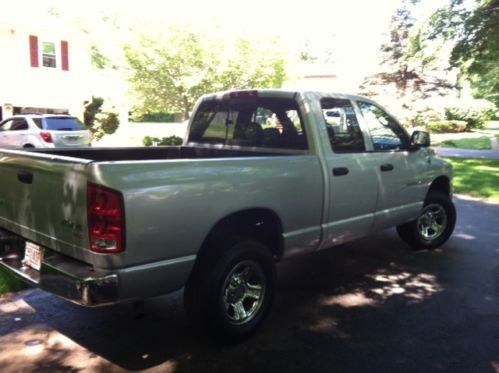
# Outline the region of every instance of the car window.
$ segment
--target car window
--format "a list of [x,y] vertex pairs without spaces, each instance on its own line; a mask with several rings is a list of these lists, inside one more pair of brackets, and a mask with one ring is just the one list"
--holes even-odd
[[307,149],[307,141],[296,101],[291,99],[273,98],[259,98],[255,97],[248,100],[228,99],[219,99],[202,102],[198,108],[192,124],[188,142],[211,144],[220,144],[240,146],[291,149]]
[[408,140],[405,132],[395,120],[383,110],[374,104],[362,101],[357,102],[366,122],[369,130],[373,145],[375,151],[398,150],[406,149],[408,144]]
[[345,99],[323,98],[321,101],[321,106],[324,118],[325,125],[328,133],[332,150],[336,153],[359,152],[365,151],[364,138],[351,102]]
[[13,122],[13,120],[11,119],[7,120],[0,126],[0,131],[6,131],[10,130],[11,126]]
[[10,126],[10,130],[13,131],[27,130],[28,128],[28,124],[25,119],[21,118],[14,118],[13,121],[12,125]]
[[48,130],[75,131],[84,129],[82,124],[77,118],[71,117],[47,117],[43,119],[44,129]]
[[43,129],[42,119],[40,118],[32,118],[33,122],[35,123],[38,128]]

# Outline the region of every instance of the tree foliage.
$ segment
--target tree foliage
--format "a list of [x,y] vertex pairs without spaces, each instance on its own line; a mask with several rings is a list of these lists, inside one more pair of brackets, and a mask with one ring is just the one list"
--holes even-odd
[[281,87],[286,75],[284,58],[277,52],[269,48],[261,48],[248,40],[240,39],[231,44],[205,36],[189,30],[178,28],[171,28],[168,33],[159,35],[142,35],[137,44],[125,46],[125,55],[130,69],[130,81],[137,99],[135,110],[140,114],[151,112],[180,112],[186,120],[196,100],[205,93],[233,88],[258,88]]
[[393,15],[391,21],[388,39],[380,48],[380,62],[376,73],[367,77],[360,88],[362,94],[373,97],[390,108],[402,122],[409,124],[416,124],[412,122],[418,112],[422,112],[432,105],[429,101],[442,97],[449,97],[455,86],[455,74],[448,70],[449,63],[442,63],[442,50],[432,50],[429,54],[425,41],[425,34],[421,31],[422,23],[413,16],[413,11],[418,5],[418,1],[403,0]]
[[84,125],[91,131],[94,138],[100,140],[105,134],[113,134],[119,128],[119,121],[118,114],[110,111],[103,111],[104,98],[99,97],[92,97],[92,101],[85,106],[84,117]]
[[429,39],[434,40],[441,39],[445,42],[455,42],[450,58],[451,65],[461,68],[462,75],[470,81],[475,96],[487,99],[494,102],[499,108],[499,0],[477,0],[471,10],[465,7],[462,0],[451,0],[448,6],[440,9],[434,13],[431,19]]

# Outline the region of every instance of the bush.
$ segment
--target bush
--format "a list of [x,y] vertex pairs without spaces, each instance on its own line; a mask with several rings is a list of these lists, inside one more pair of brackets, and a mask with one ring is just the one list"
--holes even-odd
[[95,118],[94,125],[90,129],[93,135],[96,140],[100,140],[104,135],[108,134],[112,134],[116,131],[119,126],[118,114],[111,112],[107,113],[98,113]]
[[136,117],[132,118],[134,122],[152,122],[156,123],[167,122],[174,122],[175,115],[173,113],[157,112],[155,113],[145,113]]
[[425,127],[431,122],[435,122],[443,120],[444,118],[443,114],[435,110],[430,109],[426,109],[428,110],[421,111],[416,114],[412,119],[410,124],[414,127],[418,126]]
[[183,141],[184,140],[180,137],[173,135],[174,136],[160,138],[147,136],[143,138],[143,142],[144,146],[174,146],[181,145]]
[[464,132],[467,127],[467,122],[458,120],[441,120],[439,121],[432,121],[427,124],[426,128],[429,132],[436,133],[453,133]]
[[483,129],[489,120],[494,116],[496,109],[494,104],[486,100],[480,99],[465,101],[458,106],[456,105],[450,106],[445,108],[445,116],[447,120],[467,121],[466,130],[477,129]]
[[84,118],[84,124],[88,127],[92,127],[94,124],[95,119],[96,115],[102,111],[103,102],[104,102],[103,98],[99,97],[96,97],[92,96],[92,101],[88,103],[85,105]]

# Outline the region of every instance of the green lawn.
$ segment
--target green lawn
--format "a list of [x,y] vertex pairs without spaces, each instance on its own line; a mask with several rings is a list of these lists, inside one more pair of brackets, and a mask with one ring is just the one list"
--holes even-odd
[[462,194],[467,194],[472,196],[491,199],[499,202],[499,160],[466,159],[456,158],[446,158],[454,166],[454,192]]
[[486,150],[491,149],[490,139],[485,136],[475,138],[466,138],[451,140],[447,140],[442,142],[438,145],[442,147],[447,147],[467,149]]
[[23,282],[14,277],[7,273],[2,269],[0,267],[0,294],[17,291],[21,290],[27,287]]

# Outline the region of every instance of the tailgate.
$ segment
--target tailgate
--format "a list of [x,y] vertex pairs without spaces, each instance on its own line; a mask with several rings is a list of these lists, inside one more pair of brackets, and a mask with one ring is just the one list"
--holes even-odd
[[0,226],[38,244],[83,260],[88,246],[88,239],[86,217],[86,180],[85,169],[90,160],[18,151],[9,151],[1,150],[0,155]]
[[90,142],[89,131],[84,130],[82,131],[50,131],[52,135],[54,144],[57,147],[74,147],[87,146]]

